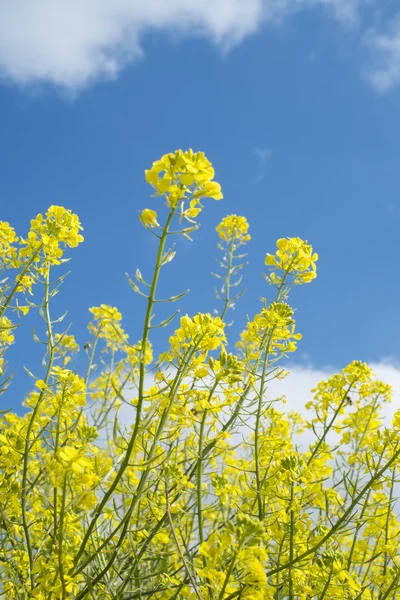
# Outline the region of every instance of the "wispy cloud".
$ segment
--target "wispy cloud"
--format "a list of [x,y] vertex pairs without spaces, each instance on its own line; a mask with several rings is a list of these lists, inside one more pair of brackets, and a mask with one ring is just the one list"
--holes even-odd
[[257,170],[256,175],[254,180],[256,184],[260,183],[264,180],[266,173],[267,165],[273,154],[269,148],[265,148],[255,147],[253,149],[253,153],[256,158],[257,164]]
[[281,23],[288,15],[308,9],[318,8],[345,24],[356,23],[363,0],[111,0],[41,0],[37,3],[30,0],[14,0],[9,2],[0,0],[0,76],[4,79],[23,85],[31,83],[49,82],[71,91],[79,90],[97,79],[114,79],[125,65],[143,55],[142,37],[144,32],[151,30],[162,30],[179,36],[203,36],[224,49],[228,49],[256,31],[265,23]]
[[[365,23],[369,14],[365,7],[379,6],[379,0],[114,0],[41,0],[37,3],[30,0],[0,1],[0,78],[21,85],[49,83],[74,93],[100,79],[113,81],[126,65],[144,56],[143,34],[149,31],[162,31],[177,37],[205,37],[225,52],[270,23],[278,26],[290,16],[308,10],[317,10],[341,23],[345,28],[357,26],[355,39],[363,39],[371,54],[369,65],[364,69],[364,78],[379,92],[386,92],[400,84],[400,14],[395,20],[382,19],[382,29],[365,32]],[[309,57],[313,61],[316,55],[314,51]]]
[[400,84],[400,14],[392,22],[384,33],[379,33],[375,31],[370,31],[365,37],[365,43],[371,52],[371,62],[364,70],[364,76],[373,86],[378,92],[383,93],[387,92],[396,86]]
[[[290,372],[288,376],[282,381],[274,380],[271,384],[267,395],[272,399],[284,395],[287,401],[285,406],[285,410],[293,410],[307,416],[305,408],[306,403],[312,399],[312,395],[311,391],[320,381],[328,378],[337,371],[334,367],[317,368],[311,365],[305,366],[295,364],[287,368]],[[385,416],[388,421],[396,410],[400,408],[400,364],[393,360],[388,359],[375,363],[370,364],[373,371],[378,378],[393,387],[393,401],[385,410]]]
[[[312,415],[304,406],[312,399],[313,395],[311,390],[315,388],[320,381],[325,380],[338,371],[332,367],[317,368],[311,364],[303,365],[295,363],[288,367],[289,374],[284,380],[271,380],[265,395],[266,401],[276,401],[275,406],[278,410],[285,412],[296,411],[309,420]],[[385,405],[383,417],[385,425],[389,426],[394,412],[400,408],[400,363],[394,360],[388,359],[370,365],[374,373],[379,379],[392,386],[393,390],[393,400],[391,404]],[[128,427],[133,423],[134,412],[129,406],[123,405],[119,413],[119,419],[122,426]],[[302,437],[302,444],[309,443],[314,439],[311,432]],[[148,376],[145,387],[150,387],[153,383],[152,377]]]

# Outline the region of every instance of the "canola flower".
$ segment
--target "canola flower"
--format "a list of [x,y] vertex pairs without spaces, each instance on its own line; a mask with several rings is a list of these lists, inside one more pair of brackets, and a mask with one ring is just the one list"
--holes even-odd
[[[309,417],[285,410],[283,401],[270,396],[268,382],[285,377],[284,361],[301,340],[288,297],[292,287],[314,281],[318,256],[307,241],[296,238],[278,239],[276,252],[265,258],[267,290],[257,313],[243,323],[240,337],[234,341],[226,317],[243,295],[244,247],[251,239],[246,217],[229,214],[216,228],[222,259],[218,259],[217,311],[182,316],[176,323],[177,310],[162,320],[157,317],[159,303],[173,307],[186,292],[165,298],[160,290],[164,269],[177,256],[172,240],[196,231],[203,198],[223,198],[212,166],[203,153],[190,151],[166,154],[144,174],[155,192],[154,207],[139,212],[140,223],[159,240],[153,273],[148,278],[138,268],[128,280],[133,291],[141,296],[144,306],[142,337],[133,343],[123,326],[123,316],[117,307],[103,304],[91,308],[87,339],[78,341],[53,311],[53,299],[64,278],[61,268],[67,249],[75,249],[83,240],[78,216],[58,205],[32,220],[28,235],[20,238],[9,223],[0,222],[0,269],[4,271],[0,291],[0,387],[5,404],[14,387],[7,369],[7,349],[18,341],[18,327],[29,310],[38,310],[44,326],[34,337],[45,349],[41,374],[33,374],[32,389],[23,401],[24,411],[0,413],[0,596],[8,600],[33,599],[188,600],[395,600],[400,594],[398,475],[400,460],[400,411],[396,412],[390,425],[383,422],[383,408],[391,399],[391,387],[378,380],[367,365],[356,360],[315,387],[307,405]],[[152,344],[153,329],[166,328],[165,345],[158,354]],[[160,207],[159,197],[164,196],[166,208]],[[300,441],[306,431],[311,442]]]

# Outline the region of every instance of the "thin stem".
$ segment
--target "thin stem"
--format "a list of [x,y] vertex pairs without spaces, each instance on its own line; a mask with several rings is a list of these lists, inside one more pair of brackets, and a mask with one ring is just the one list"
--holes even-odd
[[231,561],[222,587],[220,593],[218,597],[218,600],[223,600],[226,588],[227,588],[229,581],[236,563],[236,560],[240,549],[240,545],[234,553]]
[[67,480],[65,475],[64,480],[62,491],[62,496],[60,512],[60,517],[58,539],[58,564],[61,584],[62,594],[62,600],[66,600],[66,587],[64,575],[63,554],[63,548],[64,526],[65,509],[66,499],[66,492]]
[[201,544],[204,540],[203,524],[202,507],[202,460],[201,456],[203,445],[204,430],[206,421],[207,411],[205,408],[202,418],[200,426],[199,439],[199,452],[197,468],[197,488],[196,492],[197,498],[197,508],[198,524],[199,540]]
[[136,416],[134,427],[128,446],[123,459],[112,483],[100,502],[95,509],[92,519],[88,527],[74,560],[74,565],[77,565],[86,547],[87,543],[104,508],[116,489],[128,465],[135,445],[141,422],[142,410],[144,398],[145,362],[145,356],[152,313],[161,267],[162,258],[170,225],[176,209],[171,209],[164,228],[160,241],[156,260],[156,264],[148,300],[141,345],[141,354],[138,397]]
[[[390,487],[388,507],[385,526],[385,547],[388,543],[389,539],[389,533],[390,517],[392,508],[393,498],[393,494],[395,478],[395,467],[392,472],[391,482]],[[383,577],[386,577],[387,573],[388,563],[388,556],[386,550],[384,554],[383,574],[382,572]]]
[[197,588],[193,575],[184,555],[180,547],[179,541],[174,527],[173,522],[170,511],[169,504],[169,500],[167,486],[165,486],[166,502],[166,509],[171,530],[178,552],[183,562],[188,576],[193,587],[195,593],[198,599],[202,600]]
[[[44,396],[44,389],[42,389],[38,399],[30,417],[27,428],[25,441],[21,490],[21,503],[22,523],[29,561],[29,571],[32,590],[34,586],[34,577],[33,570],[34,562],[32,548],[30,538],[29,527],[27,513],[27,482],[29,462],[30,442],[30,438],[38,411]],[[44,381],[46,387],[49,380],[54,359],[54,343],[52,331],[52,325],[49,308],[50,296],[50,265],[47,265],[47,270],[45,280],[44,313],[47,325],[48,341],[48,350],[49,360]]]
[[[207,414],[207,409],[204,410],[200,426],[199,439],[199,448],[197,464],[197,487],[196,491],[197,499],[197,510],[198,524],[199,540],[201,544],[204,540],[202,509],[202,456],[204,435],[204,431],[206,422]],[[209,393],[208,398],[208,402],[210,401],[219,383],[219,379],[217,378]]]
[[[292,506],[294,499],[294,484],[295,483],[291,482],[290,491],[290,533],[289,540],[290,544],[289,549],[289,560],[292,564],[294,557],[294,512]],[[292,565],[289,568],[289,600],[294,600],[292,569]]]
[[229,309],[230,299],[230,287],[231,275],[233,260],[234,244],[234,240],[235,228],[232,235],[229,246],[228,257],[227,275],[225,281],[225,295],[224,308],[221,314],[221,319],[223,320],[228,309]]

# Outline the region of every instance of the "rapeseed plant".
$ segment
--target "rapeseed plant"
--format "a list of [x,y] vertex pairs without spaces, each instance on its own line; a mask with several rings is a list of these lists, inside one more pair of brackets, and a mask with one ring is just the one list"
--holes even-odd
[[[222,200],[221,186],[214,180],[214,169],[203,153],[190,151],[166,154],[145,173],[157,200],[162,195],[166,208],[145,208],[138,214],[142,225],[159,240],[152,279],[147,283],[139,269],[128,280],[133,290],[145,299],[142,339],[132,343],[123,327],[123,316],[117,308],[103,304],[90,308],[89,340],[84,347],[88,367],[80,374],[67,368],[73,354],[81,351],[73,335],[52,312],[52,301],[65,276],[56,277],[58,266],[66,260],[65,251],[83,242],[78,216],[58,205],[32,220],[27,238],[19,237],[8,223],[0,222],[0,368],[3,398],[12,391],[12,377],[7,377],[6,352],[18,339],[17,324],[30,310],[38,310],[45,326],[44,342],[43,373],[25,399],[23,416],[7,410],[0,415],[0,597],[7,599],[196,600],[388,600],[400,597],[399,517],[396,496],[400,458],[400,410],[389,428],[383,424],[382,409],[392,396],[390,387],[377,379],[366,364],[356,361],[318,385],[309,404],[310,418],[287,412],[269,393],[269,382],[287,376],[281,361],[295,351],[301,336],[296,330],[293,309],[289,304],[290,287],[313,282],[318,256],[308,242],[298,238],[278,239],[276,254],[267,254],[265,280],[274,298],[262,301],[258,312],[244,324],[236,346],[228,346],[229,326],[226,316],[240,298],[245,246],[251,239],[245,216],[227,215],[217,227],[221,272],[214,274],[221,285],[216,291],[222,306],[217,314],[183,315],[158,356],[150,343],[154,327],[173,329],[173,315],[159,324],[154,319],[161,269],[176,256],[168,244],[172,236],[194,234],[205,199]],[[121,404],[128,405],[134,418],[130,430],[118,418]],[[313,442],[299,447],[294,438],[309,429]],[[162,301],[178,303],[182,293]],[[41,289],[41,302],[33,301]],[[340,440],[333,444],[331,432]]]

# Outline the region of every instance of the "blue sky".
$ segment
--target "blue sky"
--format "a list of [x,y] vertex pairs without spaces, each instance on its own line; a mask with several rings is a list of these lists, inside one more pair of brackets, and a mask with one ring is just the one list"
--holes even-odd
[[[80,215],[86,242],[70,253],[72,272],[56,302],[57,311],[70,310],[67,319],[80,343],[85,343],[89,306],[105,303],[119,306],[132,341],[139,337],[144,305],[129,289],[124,273],[140,268],[144,275],[150,272],[155,250],[153,239],[139,224],[138,210],[147,207],[163,211],[161,199],[153,199],[142,172],[163,153],[180,148],[203,150],[212,161],[225,196],[223,202],[208,201],[193,242],[179,242],[177,258],[165,269],[161,295],[192,289],[180,306],[182,313],[208,312],[218,305],[213,293],[218,221],[228,213],[244,214],[249,220],[252,234],[244,283],[247,291],[235,310],[232,334],[238,333],[246,317],[258,311],[260,297],[269,294],[262,275],[265,252],[273,252],[278,237],[299,236],[308,239],[320,256],[317,281],[294,291],[291,298],[303,337],[297,356],[297,363],[340,368],[354,358],[379,363],[388,358],[396,366],[399,355],[400,322],[398,314],[400,237],[399,232],[400,136],[400,20],[393,2],[366,3],[349,0],[275,0],[217,0],[200,4],[178,0],[88,2],[84,10],[80,3],[59,1],[53,4],[43,0],[35,14],[24,0],[10,4],[0,1],[0,134],[0,218],[10,222],[21,235],[26,233],[31,218],[52,204],[62,204]],[[9,353],[12,368],[23,378],[21,365],[40,368],[31,357],[30,321],[16,333],[20,341]],[[154,341],[161,352],[164,332]]]

